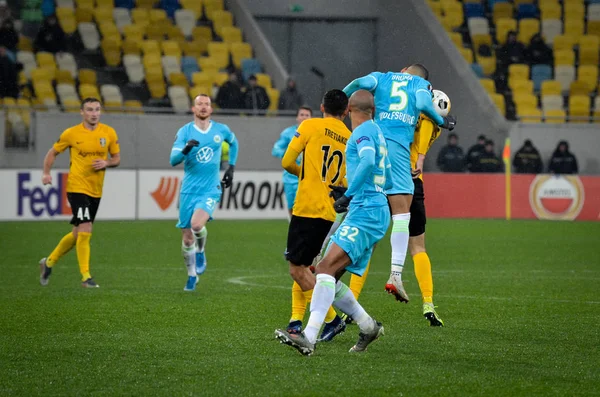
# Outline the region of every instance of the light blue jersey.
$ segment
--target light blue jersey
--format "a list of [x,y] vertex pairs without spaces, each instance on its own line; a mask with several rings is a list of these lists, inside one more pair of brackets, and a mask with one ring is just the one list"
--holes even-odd
[[391,166],[387,154],[387,146],[386,141],[379,126],[372,121],[367,121],[356,128],[350,136],[346,149],[346,160],[348,187],[346,195],[352,198],[351,206],[387,206],[387,199],[384,192],[386,188],[391,186]]
[[[294,125],[287,128],[282,131],[279,138],[275,143],[272,150],[272,155],[277,158],[282,159],[286,151],[288,146],[297,130],[298,125]],[[284,170],[283,173],[283,183],[285,184],[289,183],[296,184],[298,183],[298,177]],[[299,156],[297,160],[297,164],[301,166],[301,156]]]

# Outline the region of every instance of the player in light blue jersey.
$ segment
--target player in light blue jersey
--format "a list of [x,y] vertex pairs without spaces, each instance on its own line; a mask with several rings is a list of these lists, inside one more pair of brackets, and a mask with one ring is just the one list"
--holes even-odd
[[[312,109],[309,107],[303,106],[298,109],[296,119],[296,124],[285,129],[281,133],[279,138],[275,143],[272,150],[272,155],[277,158],[282,159],[286,151],[288,146],[302,121],[312,118]],[[289,213],[291,218],[294,203],[298,186],[298,177],[284,170],[283,173],[283,185],[287,203]],[[302,156],[299,156],[296,164],[301,165]]]
[[334,208],[337,213],[348,211],[347,216],[333,236],[325,256],[316,266],[316,276],[308,324],[302,333],[290,333],[280,329],[275,333],[280,341],[293,347],[305,355],[311,355],[314,351],[318,333],[324,321],[328,308],[332,305],[356,321],[360,329],[359,340],[349,351],[354,352],[364,352],[369,344],[383,334],[384,330],[382,324],[377,322],[363,309],[347,286],[339,280],[345,271],[361,276],[365,272],[375,244],[384,237],[390,222],[390,214],[385,189],[392,187],[391,166],[387,157],[386,141],[380,128],[372,120],[374,109],[373,95],[366,90],[358,90],[350,97],[349,107],[353,130],[346,148],[346,160],[348,188],[344,194],[335,201]]
[[456,121],[451,115],[443,117],[437,114],[432,101],[432,87],[428,80],[430,74],[422,64],[413,64],[399,73],[391,72],[384,73],[374,72],[351,82],[344,90],[348,95],[360,89],[366,89],[375,96],[375,121],[381,128],[388,145],[388,152],[393,174],[393,186],[387,192],[392,214],[393,226],[390,240],[392,248],[391,271],[385,290],[394,295],[398,301],[405,302],[409,300],[403,286],[401,277],[408,246],[409,234],[410,208],[414,191],[414,185],[410,160],[410,145],[413,140],[416,125],[422,112],[438,126],[450,130],[454,128]]
[[[222,188],[229,188],[233,180],[233,175],[238,153],[238,143],[234,134],[227,125],[211,121],[212,108],[210,96],[200,95],[195,98],[193,107],[194,121],[182,126],[177,133],[170,157],[170,162],[173,167],[184,161],[184,175],[180,190],[179,219],[177,227],[182,229],[182,251],[188,274],[188,279],[184,291],[194,291],[199,276],[205,271],[206,265],[204,250],[207,234],[205,226],[212,216],[214,210],[222,195]],[[223,140],[230,144],[229,159],[229,167],[226,171],[221,182],[219,175],[221,153]]]

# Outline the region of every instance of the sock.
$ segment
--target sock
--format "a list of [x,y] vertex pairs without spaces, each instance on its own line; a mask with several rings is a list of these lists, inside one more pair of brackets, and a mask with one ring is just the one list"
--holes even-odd
[[391,275],[401,278],[403,269],[409,240],[409,229],[408,229],[410,218],[410,213],[405,213],[403,214],[397,214],[392,216],[393,222],[391,237],[392,254],[391,265]]
[[418,281],[419,287],[421,291],[422,297],[424,303],[432,303],[433,291],[433,285],[430,260],[426,252],[421,252],[413,256],[414,268],[415,274]]
[[357,301],[363,288],[369,271],[370,265],[370,261],[369,261],[366,269],[363,275],[364,276],[359,276],[352,274],[349,287],[353,294]]
[[290,322],[295,321],[302,321],[306,310],[307,302],[304,293],[298,283],[297,284],[294,280],[292,288],[292,312]]
[[82,275],[82,282],[92,277],[91,276],[89,271],[90,251],[90,247],[91,233],[85,232],[79,232],[76,243],[76,247],[77,257],[81,275]]
[[367,333],[372,331],[375,325],[375,322],[358,302],[348,287],[340,281],[336,282],[335,298],[333,305],[356,321],[362,333]]
[[182,243],[182,252],[187,270],[188,276],[196,277],[196,247],[194,243],[190,246],[186,246],[185,243]]
[[55,265],[61,257],[67,253],[75,246],[77,241],[72,232],[70,232],[61,239],[59,243],[48,257],[46,261],[46,266],[51,267]]
[[307,326],[304,330],[304,334],[311,343],[316,343],[318,333],[325,319],[326,313],[330,309],[335,297],[335,277],[325,274],[318,274],[316,277],[316,284],[314,289],[313,298],[310,307],[310,315]]
[[[325,322],[329,323],[329,322],[333,321],[337,314],[334,308],[331,306],[327,312],[325,319]],[[315,290],[308,290],[310,291],[305,291],[303,292],[305,300],[305,308],[308,303],[311,303],[314,291]]]
[[199,252],[203,252],[205,248],[208,233],[206,227],[203,227],[200,231],[196,232],[197,231],[193,231],[193,233],[196,239],[196,247],[198,251]]

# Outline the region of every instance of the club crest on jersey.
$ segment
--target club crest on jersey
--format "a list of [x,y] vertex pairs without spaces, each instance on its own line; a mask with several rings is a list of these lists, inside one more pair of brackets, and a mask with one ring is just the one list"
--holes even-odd
[[221,137],[219,135],[215,135],[214,138],[213,137],[215,143],[220,143],[221,141]]
[[211,161],[214,155],[214,153],[213,149],[207,146],[206,146],[199,149],[196,154],[196,158],[199,163],[207,163]]
[[101,147],[105,147],[106,145],[106,139],[104,138],[99,138],[99,140]]
[[356,140],[356,144],[359,144],[364,141],[370,141],[370,138],[366,136],[363,136],[361,137]]

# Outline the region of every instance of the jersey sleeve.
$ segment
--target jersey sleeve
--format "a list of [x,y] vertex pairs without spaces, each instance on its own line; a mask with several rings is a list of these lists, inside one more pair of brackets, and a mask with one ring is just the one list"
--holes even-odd
[[379,77],[383,74],[379,72],[372,72],[372,73],[354,80],[343,89],[348,97],[358,90],[363,89],[373,92],[377,87],[379,81]]
[[431,120],[426,118],[422,118],[419,128],[418,139],[416,143],[417,149],[417,153],[424,155],[428,152],[433,134],[436,127]]
[[416,81],[415,93],[416,101],[416,105],[417,109],[423,113],[432,120],[438,125],[442,125],[444,123],[444,119],[437,113],[434,107],[432,99],[432,87],[430,83],[426,80],[419,77]]
[[359,164],[356,170],[353,180],[349,182],[348,190],[345,194],[349,197],[353,197],[361,188],[371,174],[374,166],[375,166],[376,150],[375,145],[375,137],[367,132],[358,135],[355,141],[359,158]]
[[295,151],[299,153],[303,152],[306,146],[311,134],[312,134],[313,130],[311,126],[307,121],[303,121],[298,127],[293,137],[290,142],[288,147]]
[[287,133],[287,129],[283,131],[282,131],[279,138],[275,143],[272,150],[272,155],[277,158],[283,158],[283,157],[288,146],[290,142],[290,138],[289,138]]
[[71,146],[69,130],[65,130],[60,136],[58,140],[54,143],[53,147],[56,152],[61,153],[69,147]]
[[232,167],[236,165],[239,149],[238,141],[235,135],[228,126],[225,126],[225,130],[224,139],[229,145],[229,163]]
[[114,128],[111,132],[112,137],[109,146],[109,153],[113,156],[120,153],[120,148],[118,136]]
[[175,166],[182,162],[185,156],[183,155],[182,151],[186,144],[187,140],[185,129],[181,128],[177,133],[175,140],[173,144],[170,156],[170,162],[172,166]]

